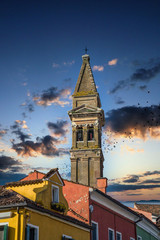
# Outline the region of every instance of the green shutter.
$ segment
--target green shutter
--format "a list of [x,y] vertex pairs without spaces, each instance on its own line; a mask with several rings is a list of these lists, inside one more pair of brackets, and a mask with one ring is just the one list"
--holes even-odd
[[4,228],[4,240],[7,240],[8,238],[8,225],[5,225]]

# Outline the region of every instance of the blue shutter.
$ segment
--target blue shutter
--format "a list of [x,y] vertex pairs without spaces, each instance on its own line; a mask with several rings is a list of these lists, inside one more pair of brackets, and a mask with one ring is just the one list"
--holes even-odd
[[4,228],[4,240],[7,240],[8,238],[8,225],[5,225]]
[[29,240],[30,238],[30,228],[27,224],[26,228],[25,239],[25,240]]

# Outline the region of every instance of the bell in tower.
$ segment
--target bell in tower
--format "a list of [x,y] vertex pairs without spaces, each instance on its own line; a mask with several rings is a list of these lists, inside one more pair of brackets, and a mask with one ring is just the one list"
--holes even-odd
[[83,61],[81,68],[75,90],[72,96],[73,104],[73,108],[68,113],[70,118],[72,122],[72,147],[70,151],[71,155],[71,180],[83,184],[95,187],[96,186],[97,178],[103,177],[103,163],[104,159],[103,154],[101,147],[101,142],[102,128],[105,122],[104,112],[101,108],[101,104],[99,95],[97,91],[92,72],[90,64],[90,58],[88,54],[82,56]]

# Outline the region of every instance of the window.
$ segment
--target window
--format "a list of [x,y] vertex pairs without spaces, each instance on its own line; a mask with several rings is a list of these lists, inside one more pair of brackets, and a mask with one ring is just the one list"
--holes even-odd
[[142,240],[142,237],[140,236],[138,236],[137,240]]
[[71,236],[63,235],[62,238],[62,240],[74,240]]
[[52,202],[54,203],[58,203],[59,201],[59,188],[57,186],[53,185],[52,186]]
[[77,141],[83,141],[83,128],[81,127],[77,129]]
[[109,240],[114,240],[114,230],[109,228],[108,230]]
[[94,140],[94,131],[93,127],[89,127],[91,128],[88,128],[88,141],[90,141]]
[[92,221],[92,227],[91,240],[98,240],[98,223]]
[[122,240],[122,234],[120,232],[116,232],[116,240]]
[[135,239],[131,237],[130,240],[135,240]]
[[35,226],[31,224],[27,224],[26,229],[25,236],[25,240],[38,240],[39,238],[39,227]]
[[8,238],[8,224],[3,225],[5,224],[3,222],[2,225],[0,223],[0,240],[7,240]]

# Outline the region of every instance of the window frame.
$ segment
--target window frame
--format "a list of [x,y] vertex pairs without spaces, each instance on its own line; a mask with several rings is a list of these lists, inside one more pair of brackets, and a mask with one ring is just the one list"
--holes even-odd
[[[83,138],[84,138],[83,135],[83,127],[78,127],[76,130],[76,142],[83,142],[84,141]],[[78,131],[80,131],[82,132],[81,135],[82,133],[81,137],[82,135],[82,140],[78,140]]]
[[62,239],[65,237],[69,239],[74,240],[72,237],[64,234],[62,235]]
[[[26,229],[28,225],[30,229],[31,228],[35,228],[37,232],[36,233],[36,239],[34,240],[39,240],[39,226],[38,226],[31,224],[27,223],[26,225]],[[26,237],[25,240],[27,240]]]
[[121,235],[120,236],[120,240],[122,240],[122,233],[118,231],[116,231],[116,240],[117,240],[117,234]]
[[[98,222],[92,221],[91,222],[91,226],[92,224],[92,223],[96,225],[96,237],[97,239],[95,240],[99,240],[99,235],[98,226]],[[92,233],[91,235],[91,240],[92,238]]]
[[110,228],[108,228],[108,239],[110,240],[109,237],[109,231],[112,231],[113,233],[113,239],[111,240],[115,240],[115,236],[114,229]]
[[[94,127],[88,127],[87,132],[87,140],[88,142],[95,141],[94,134]],[[93,132],[93,134],[92,139],[89,139],[89,131],[92,130]]]
[[[0,222],[0,227],[4,227],[4,231],[6,235],[4,235],[4,240],[7,240],[8,238],[8,233],[9,222],[2,222],[1,224]],[[7,225],[7,231],[5,228]],[[6,230],[7,232],[5,232]]]
[[142,237],[138,235],[137,236],[137,240],[142,240]]
[[[52,200],[52,203],[59,203],[59,187],[55,185],[52,184],[52,189],[51,187],[52,191],[51,189]],[[58,200],[57,201],[53,199],[53,189],[56,189],[57,191],[57,196]]]

